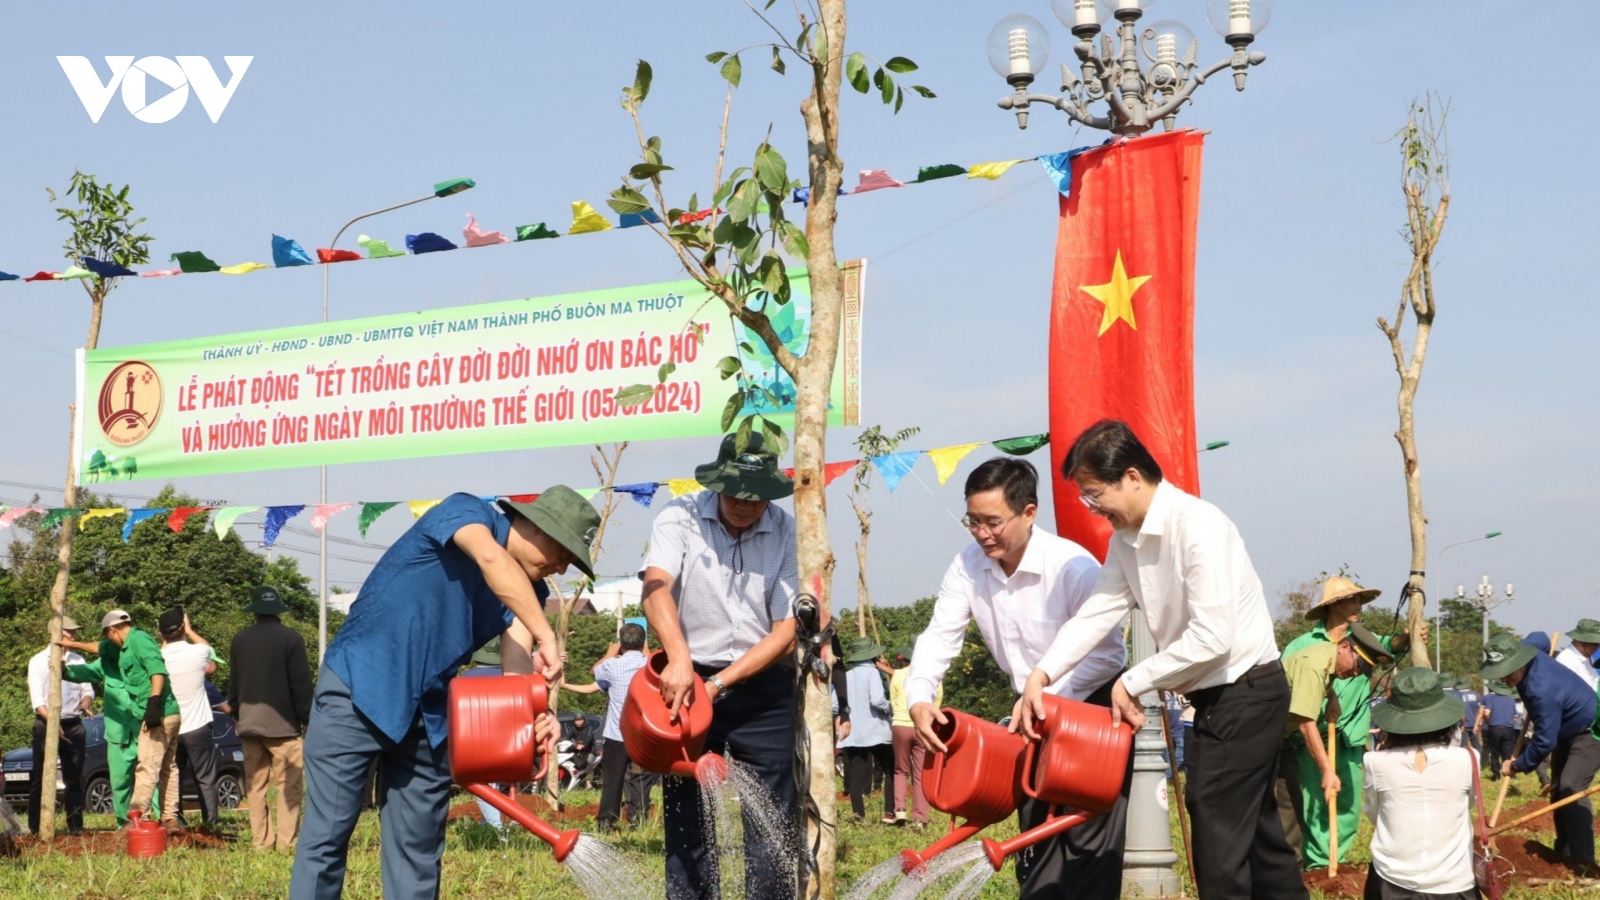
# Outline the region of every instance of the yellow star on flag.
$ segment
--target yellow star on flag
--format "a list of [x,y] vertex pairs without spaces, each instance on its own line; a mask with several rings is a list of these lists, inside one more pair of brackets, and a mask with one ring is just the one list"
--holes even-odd
[[1104,304],[1104,311],[1098,334],[1102,336],[1119,320],[1126,321],[1130,328],[1137,329],[1132,302],[1133,295],[1153,276],[1147,275],[1128,278],[1119,250],[1116,255],[1111,280],[1105,284],[1080,286],[1082,290]]

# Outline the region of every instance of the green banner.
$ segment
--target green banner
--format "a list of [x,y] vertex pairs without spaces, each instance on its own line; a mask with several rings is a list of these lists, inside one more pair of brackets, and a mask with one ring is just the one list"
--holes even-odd
[[[744,413],[762,413],[790,428],[795,388],[754,333],[733,324],[721,302],[693,281],[681,281],[79,353],[77,455],[80,484],[532,448],[720,434],[723,412],[736,390],[745,392]],[[859,424],[861,262],[845,265],[845,312],[831,396],[830,425]],[[810,282],[802,269],[792,272],[793,300],[767,310],[775,330],[793,352],[803,355],[810,341]],[[616,401],[620,390],[643,383],[654,390],[642,404],[625,408]],[[738,355],[744,369],[725,380],[718,360]]]

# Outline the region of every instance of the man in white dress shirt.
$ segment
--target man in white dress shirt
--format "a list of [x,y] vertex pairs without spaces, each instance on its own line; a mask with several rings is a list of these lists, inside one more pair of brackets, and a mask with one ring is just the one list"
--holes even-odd
[[[959,553],[946,572],[928,628],[917,640],[906,688],[911,717],[921,742],[932,751],[944,749],[932,726],[948,719],[933,703],[936,687],[962,648],[969,621],[975,621],[988,649],[1019,691],[1061,627],[1077,613],[1096,582],[1100,565],[1081,546],[1034,527],[1037,510],[1037,474],[1032,464],[1000,456],[975,468],[966,482],[967,515],[963,520],[975,541]],[[1113,900],[1121,895],[1128,781],[1124,778],[1124,792],[1111,811],[1033,847],[1018,856],[1017,873],[1023,900],[1054,900],[1066,897]],[[1111,687],[1127,658],[1119,628],[1102,635],[1081,661],[1045,687],[1048,693],[1108,706]],[[1042,823],[1049,813],[1049,805],[1028,798],[1019,809],[1019,827],[1025,830]]]
[[1580,619],[1577,625],[1567,635],[1571,642],[1570,646],[1561,650],[1556,657],[1556,661],[1580,676],[1593,691],[1600,682],[1600,671],[1596,670],[1592,661],[1596,651],[1600,649],[1600,622],[1593,619]]
[[1110,695],[1113,714],[1140,728],[1144,721],[1138,697],[1159,689],[1186,693],[1196,709],[1193,742],[1186,750],[1195,875],[1200,900],[1308,897],[1277,813],[1274,788],[1277,753],[1286,722],[1290,694],[1261,585],[1236,527],[1219,509],[1164,482],[1159,465],[1124,422],[1104,419],[1077,437],[1062,466],[1063,475],[1077,483],[1081,501],[1115,528],[1094,592],[1066,624],[1028,679],[1014,716],[1026,730],[1043,712],[1041,695],[1049,684],[1081,664],[1135,607],[1144,615],[1159,651],[1118,678]]
[[[88,715],[96,693],[90,685],[73,683],[63,680],[60,687],[60,725],[57,757],[61,767],[69,832],[80,832],[83,827],[84,801],[81,777],[86,748],[86,738],[81,716]],[[49,667],[50,648],[48,646],[31,658],[28,665],[30,704],[35,714],[32,732],[32,752],[33,766],[30,772],[27,811],[30,832],[38,833],[42,798],[43,761],[47,730]],[[62,620],[63,639],[76,640],[79,627],[75,621],[68,617]],[[64,651],[63,666],[84,664],[84,659],[78,652]]]

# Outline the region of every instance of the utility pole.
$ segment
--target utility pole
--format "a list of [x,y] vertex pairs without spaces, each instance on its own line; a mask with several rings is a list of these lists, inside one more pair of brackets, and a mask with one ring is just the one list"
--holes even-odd
[[[1174,868],[1178,857],[1172,846],[1166,761],[1163,754],[1166,748],[1160,717],[1167,714],[1158,691],[1152,691],[1139,698],[1145,717],[1144,726],[1135,734],[1133,750],[1134,762],[1127,817],[1122,896],[1144,898],[1183,897],[1181,883]],[[1135,665],[1155,654],[1156,648],[1144,616],[1137,613],[1130,617],[1130,665]]]

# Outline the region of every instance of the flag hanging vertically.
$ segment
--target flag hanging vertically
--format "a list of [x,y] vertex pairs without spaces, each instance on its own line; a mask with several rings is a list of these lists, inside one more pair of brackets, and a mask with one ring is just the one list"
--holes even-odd
[[1105,417],[1124,420],[1155,457],[1166,479],[1187,492],[1199,494],[1193,396],[1193,286],[1203,133],[1185,130],[1122,141],[1086,152],[1073,158],[1070,195],[1061,198],[1050,334],[1050,442],[1057,532],[1104,560],[1111,527],[1079,502],[1077,488],[1061,476],[1060,466],[1078,434]]

